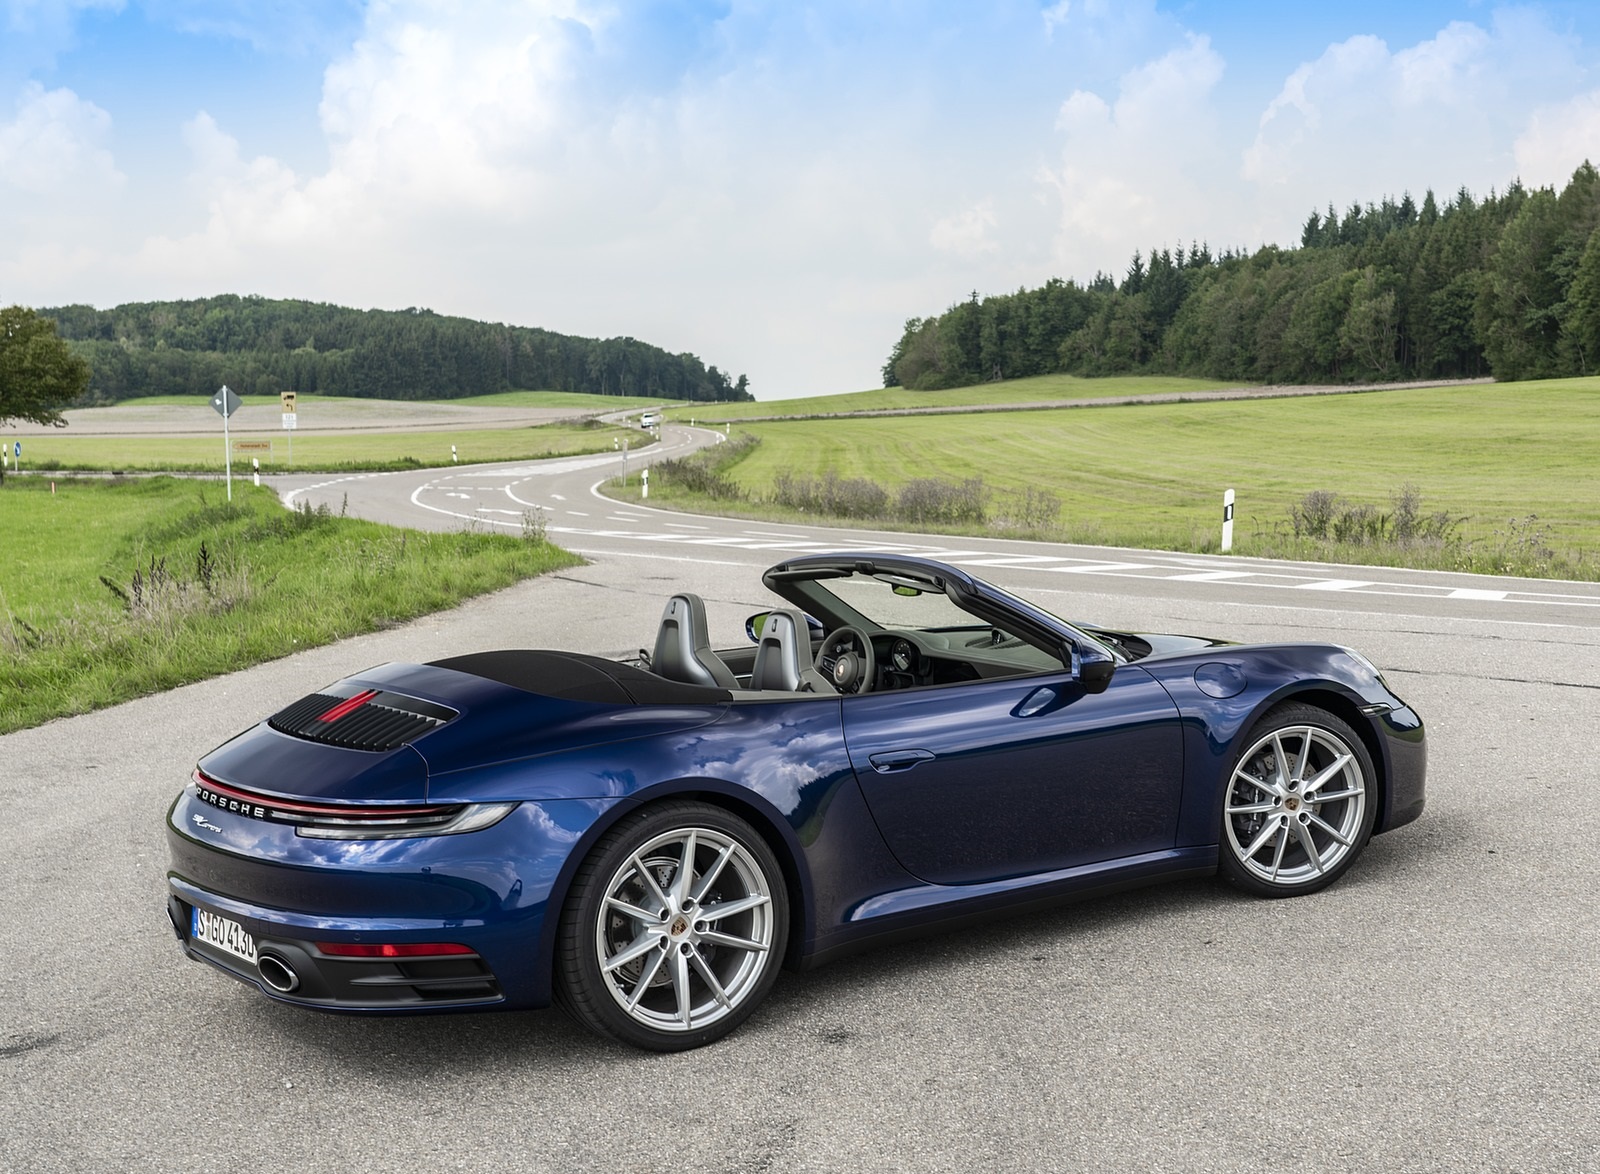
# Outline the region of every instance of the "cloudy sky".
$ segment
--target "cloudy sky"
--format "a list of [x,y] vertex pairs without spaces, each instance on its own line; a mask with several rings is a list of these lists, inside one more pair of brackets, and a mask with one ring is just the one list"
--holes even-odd
[[215,0],[0,0],[0,304],[116,303],[237,292],[386,308],[414,307],[594,336],[631,335],[748,376],[759,399],[872,388],[906,317],[939,312],[963,297],[1124,270],[1132,252],[1204,239],[1215,249],[1295,242],[1310,209],[1411,193],[1562,183],[1586,156],[1600,161],[1600,5],[1578,0],[1506,5],[1468,0],[1351,0],[1303,6],[1218,0]]

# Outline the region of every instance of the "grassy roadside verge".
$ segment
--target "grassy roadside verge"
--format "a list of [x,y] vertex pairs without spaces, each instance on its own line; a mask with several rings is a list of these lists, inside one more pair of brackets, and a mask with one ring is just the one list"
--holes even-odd
[[[530,427],[456,431],[357,433],[350,432],[296,433],[292,442],[293,462],[289,462],[290,443],[286,433],[238,433],[235,442],[269,445],[267,449],[234,448],[234,471],[249,470],[252,458],[260,460],[263,473],[381,471],[451,465],[453,450],[456,462],[469,463],[533,459],[613,451],[625,439],[635,450],[652,441],[650,435],[635,428],[569,423]],[[216,437],[136,437],[51,435],[31,436],[24,441],[24,469],[32,472],[87,471],[222,473],[225,466],[221,429]]]
[[406,620],[580,561],[534,533],[527,538],[469,532],[417,533],[318,512],[285,511],[271,492],[238,485],[230,505],[218,487],[165,477],[126,482],[62,481],[53,494],[47,480],[8,477],[0,501],[6,523],[7,557],[0,561],[0,734],[149,694]]
[[[1222,492],[1236,491],[1235,554],[1593,580],[1600,574],[1600,379],[1586,379],[1405,390],[1355,396],[1118,406],[1019,413],[790,421],[749,424],[704,458],[700,472],[677,477],[668,464],[652,473],[651,504],[764,519],[917,529],[1196,552],[1218,550]],[[1321,528],[1297,516],[1314,493],[1330,514]],[[912,514],[897,508],[908,486],[925,490]],[[638,493],[634,487],[609,490],[623,500]]]

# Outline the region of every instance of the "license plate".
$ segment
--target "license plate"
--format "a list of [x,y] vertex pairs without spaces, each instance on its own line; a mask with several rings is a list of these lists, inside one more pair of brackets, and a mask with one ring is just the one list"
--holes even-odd
[[191,927],[191,938],[253,964],[257,962],[257,949],[253,937],[238,922],[195,906],[192,910]]

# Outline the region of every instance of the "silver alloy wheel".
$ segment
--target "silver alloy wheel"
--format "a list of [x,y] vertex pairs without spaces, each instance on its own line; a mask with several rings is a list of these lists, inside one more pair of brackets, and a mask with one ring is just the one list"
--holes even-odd
[[774,932],[774,910],[769,878],[749,851],[728,833],[704,827],[675,828],[641,844],[608,879],[595,929],[594,948],[606,991],[630,1018],[654,1031],[697,1032],[733,1013],[759,985],[771,961]]
[[1230,780],[1225,801],[1224,825],[1233,857],[1253,877],[1271,886],[1294,886],[1326,876],[1362,845],[1368,788],[1361,761],[1341,736],[1319,725],[1295,724],[1266,733],[1244,753]]

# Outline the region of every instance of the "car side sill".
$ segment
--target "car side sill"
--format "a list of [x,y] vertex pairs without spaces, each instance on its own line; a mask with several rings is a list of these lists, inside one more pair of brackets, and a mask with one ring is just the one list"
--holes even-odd
[[[892,894],[897,903],[913,906],[847,925],[818,940],[789,963],[795,970],[809,970],[879,946],[948,932],[968,925],[1016,916],[1157,883],[1216,875],[1219,856],[1215,844],[1202,847],[1180,848],[1054,874],[1047,879],[1024,878],[967,887],[929,885]],[[1033,896],[1017,896],[1028,889],[1037,890]]]

